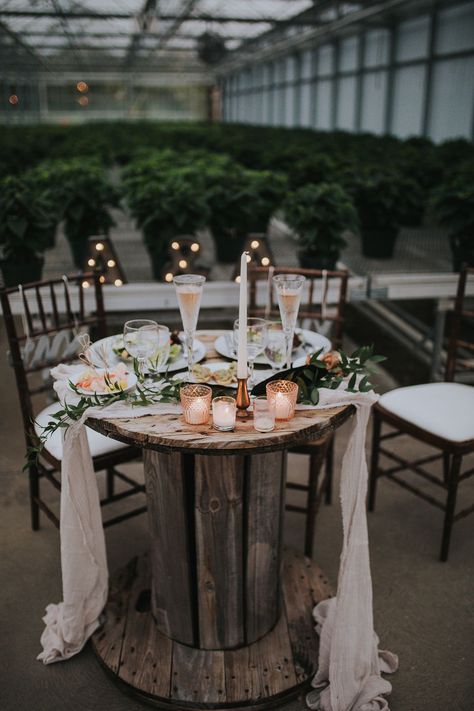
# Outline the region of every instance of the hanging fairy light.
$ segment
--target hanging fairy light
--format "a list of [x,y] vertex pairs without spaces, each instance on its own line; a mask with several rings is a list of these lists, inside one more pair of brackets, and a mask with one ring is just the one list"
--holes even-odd
[[84,81],[78,81],[76,85],[76,88],[78,92],[82,93],[86,93],[89,89],[89,88],[88,84]]
[[19,98],[17,94],[14,93],[9,96],[8,101],[11,105],[17,105],[19,102]]

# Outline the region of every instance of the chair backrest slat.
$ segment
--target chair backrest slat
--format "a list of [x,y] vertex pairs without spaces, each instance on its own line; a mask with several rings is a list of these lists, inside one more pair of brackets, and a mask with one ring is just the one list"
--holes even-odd
[[[76,355],[69,353],[53,352],[47,346],[43,357],[42,346],[31,362],[26,363],[24,357],[25,347],[32,338],[39,345],[41,338],[64,332],[75,334],[78,327],[94,329],[98,337],[106,336],[106,327],[101,285],[98,274],[73,275],[68,280],[59,278],[25,285],[16,288],[0,289],[0,296],[10,351],[10,359],[14,370],[23,418],[26,439],[29,445],[34,437],[32,396],[52,388],[46,383],[38,384],[38,373],[59,363],[74,360]],[[88,279],[94,281],[95,289],[95,302],[90,309],[90,313],[86,314],[82,282]],[[22,325],[13,317],[10,298],[15,298],[20,291],[25,318]],[[72,307],[69,288],[78,291],[77,302],[79,309],[76,317]],[[58,298],[57,290],[64,293],[65,313],[63,317],[58,306],[61,302]],[[36,303],[37,315],[32,314],[32,303]],[[27,297],[34,293],[33,302]],[[44,299],[44,295],[51,298]]]
[[[474,278],[474,267],[466,267],[460,272],[453,316],[448,349],[448,353],[445,372],[445,381],[454,381],[457,370],[463,368],[463,364],[458,364],[460,351],[474,351],[474,343],[465,339],[461,331],[466,320],[473,321],[474,317],[474,311],[464,307],[466,295],[466,288],[469,278]],[[470,334],[474,333],[474,323],[471,323]],[[468,366],[467,370],[472,370],[472,366]]]

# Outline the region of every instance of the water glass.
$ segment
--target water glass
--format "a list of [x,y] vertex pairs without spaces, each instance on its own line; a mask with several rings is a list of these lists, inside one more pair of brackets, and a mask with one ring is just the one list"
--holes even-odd
[[[124,324],[123,335],[124,346],[129,353],[138,360],[138,367],[141,378],[143,379],[147,372],[147,361],[161,348],[163,353],[168,359],[169,349],[169,340],[170,336],[168,328],[163,326],[152,320],[144,319],[135,319],[128,321]],[[167,342],[167,346],[163,343],[163,339]]]
[[286,336],[281,323],[273,322],[267,322],[267,338],[264,353],[272,369],[276,371],[284,369],[287,356],[286,343]]
[[264,396],[258,396],[253,401],[253,417],[255,431],[264,432],[268,432],[273,431],[275,424],[275,403]]
[[[267,332],[267,320],[250,316],[247,320],[247,355],[250,373],[249,382],[250,387],[254,384],[254,362],[257,356],[263,353],[266,344]],[[239,327],[238,318],[234,323],[234,327],[233,331],[234,337],[234,345],[237,352],[238,349]]]

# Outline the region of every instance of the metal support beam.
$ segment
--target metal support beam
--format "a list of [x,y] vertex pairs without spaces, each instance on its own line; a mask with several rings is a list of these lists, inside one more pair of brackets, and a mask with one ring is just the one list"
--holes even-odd
[[31,46],[24,42],[20,36],[15,32],[5,23],[0,20],[0,31],[3,31],[15,44],[32,57],[42,66],[49,71],[50,69],[48,64]]
[[426,137],[428,135],[432,92],[433,78],[434,58],[436,46],[438,25],[438,12],[435,6],[430,18],[429,41],[427,64],[426,63],[425,87],[423,103],[422,126],[422,135]]
[[132,34],[129,45],[127,49],[126,56],[124,61],[125,65],[131,66],[133,63],[140,46],[142,40],[146,35],[148,30],[151,26],[153,20],[156,16],[157,6],[157,0],[144,0],[144,3],[140,12],[137,17],[137,19],[139,26],[139,32]]
[[394,101],[394,88],[395,68],[397,55],[398,35],[398,24],[392,24],[390,28],[389,51],[389,63],[387,79],[387,89],[385,105],[384,120],[384,132],[387,134],[391,133]]

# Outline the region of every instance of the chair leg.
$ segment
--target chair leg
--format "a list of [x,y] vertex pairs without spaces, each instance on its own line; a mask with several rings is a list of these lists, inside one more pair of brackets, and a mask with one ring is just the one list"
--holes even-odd
[[441,548],[440,559],[442,562],[446,562],[448,558],[450,541],[455,509],[457,492],[462,459],[462,455],[455,455],[452,459],[448,485],[448,493],[446,506]]
[[318,496],[318,482],[322,463],[327,451],[327,444],[322,444],[314,453],[310,455],[309,468],[309,478],[307,500],[306,522],[305,531],[305,541],[304,552],[307,557],[312,557],[313,549],[315,525],[316,515],[319,507],[320,499]]
[[325,471],[326,475],[325,488],[325,504],[329,506],[332,502],[333,472],[334,464],[334,457],[335,435],[330,438],[330,442],[327,451],[325,463]]
[[113,496],[115,491],[115,482],[114,469],[109,467],[106,472],[106,493],[107,497]]
[[380,446],[381,423],[382,424],[380,415],[375,410],[373,413],[373,433],[372,442],[371,463],[369,483],[369,490],[368,507],[369,511],[374,511],[376,494],[378,472],[378,466]]
[[29,468],[29,484],[30,496],[31,518],[31,522],[32,530],[37,531],[40,527],[39,518],[40,510],[37,501],[39,497],[39,473],[35,465]]

